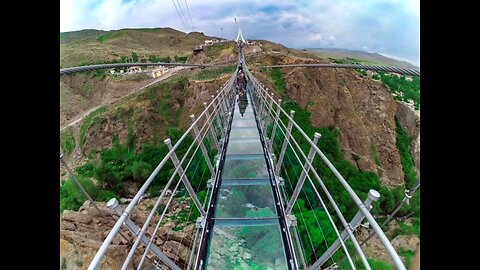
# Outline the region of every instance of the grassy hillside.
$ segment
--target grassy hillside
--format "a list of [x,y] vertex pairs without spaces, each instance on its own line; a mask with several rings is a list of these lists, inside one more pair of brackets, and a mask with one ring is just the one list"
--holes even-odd
[[69,32],[66,32],[60,33],[60,43],[62,44],[66,44],[70,43],[87,38],[92,37],[97,37],[101,35],[107,31],[105,31],[92,29],[86,29],[82,30]]
[[306,50],[314,53],[322,57],[327,58],[333,58],[337,59],[348,58],[354,58],[359,60],[363,64],[373,64],[398,67],[407,68],[419,69],[420,68],[405,61],[402,61],[387,57],[377,53],[371,53],[363,51],[353,50],[334,48],[308,48]]
[[171,57],[173,60],[175,56],[191,56],[193,48],[199,44],[203,44],[205,40],[211,38],[198,32],[184,33],[171,28],[144,28],[142,29],[125,29],[109,31],[91,30],[85,30],[60,33],[60,64],[61,68],[88,64],[110,62],[119,62],[127,59],[131,60],[133,55],[137,56],[139,61],[146,61],[150,58],[155,57]]

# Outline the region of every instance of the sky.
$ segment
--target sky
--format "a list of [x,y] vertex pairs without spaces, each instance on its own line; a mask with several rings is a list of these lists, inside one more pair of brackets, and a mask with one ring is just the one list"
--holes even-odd
[[238,31],[234,18],[242,28],[244,39],[262,39],[272,41],[293,48],[342,48],[375,52],[420,66],[420,0],[250,0],[60,0],[60,32],[72,31],[84,29],[114,30],[125,28],[144,28],[171,27],[184,32],[199,31],[207,35],[235,39]]

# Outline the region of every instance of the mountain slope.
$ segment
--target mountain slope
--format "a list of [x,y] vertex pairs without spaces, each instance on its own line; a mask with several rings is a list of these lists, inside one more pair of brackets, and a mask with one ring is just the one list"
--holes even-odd
[[[396,132],[395,117],[397,109],[397,104],[388,88],[382,82],[373,80],[362,76],[354,70],[342,69],[330,69],[300,68],[284,68],[279,71],[284,82],[284,89],[280,90],[272,79],[270,70],[253,69],[254,75],[280,96],[284,101],[291,100],[313,114],[311,119],[313,126],[320,127],[334,126],[340,128],[340,134],[338,138],[342,152],[347,160],[361,171],[373,171],[380,176],[382,184],[389,186],[403,185],[404,179],[399,152],[396,146]],[[258,61],[270,64],[327,63],[328,60],[316,61],[305,61],[301,59],[285,56],[273,56],[269,55]]]
[[307,48],[306,50],[310,51],[326,58],[352,58],[365,61],[365,64],[378,64],[388,66],[398,67],[405,68],[410,68],[418,70],[420,68],[407,62],[387,57],[378,53],[371,53],[363,51],[346,49],[336,48]]
[[171,28],[145,28],[143,29],[125,29],[108,31],[92,30],[85,30],[60,33],[60,64],[61,68],[109,61],[118,61],[122,58],[132,58],[132,51],[138,56],[139,62],[142,58],[146,60],[151,56],[162,57],[187,56],[191,56],[193,48],[200,44],[204,44],[204,41],[212,38],[198,32],[184,33]]

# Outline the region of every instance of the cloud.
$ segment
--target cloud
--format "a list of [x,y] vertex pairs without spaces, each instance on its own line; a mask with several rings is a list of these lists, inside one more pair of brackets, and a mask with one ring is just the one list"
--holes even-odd
[[[186,0],[195,29],[209,35],[220,36],[222,26],[225,38],[236,38],[237,29],[233,18],[243,27],[245,38],[270,40],[294,48],[319,47],[336,47],[362,50],[366,46],[370,51],[384,53],[408,59],[419,59],[419,0],[321,0],[316,1],[298,0],[246,0],[242,1],[230,0],[204,0],[200,1]],[[90,28],[105,30],[142,27],[171,27],[186,32],[192,31],[184,0],[133,0],[129,1],[115,0],[61,0],[60,31],[69,31]],[[186,16],[183,23],[173,3],[183,10]]]

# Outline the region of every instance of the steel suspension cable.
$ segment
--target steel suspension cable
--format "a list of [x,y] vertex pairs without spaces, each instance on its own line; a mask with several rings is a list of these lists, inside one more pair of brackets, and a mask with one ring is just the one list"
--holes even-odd
[[354,64],[288,64],[284,65],[274,65],[260,66],[266,68],[274,68],[297,67],[309,67],[332,68],[340,68],[357,69],[361,69],[377,71],[390,72],[396,73],[404,75],[416,76],[420,76],[420,71],[414,69],[408,68],[403,68],[383,66],[372,65]]

